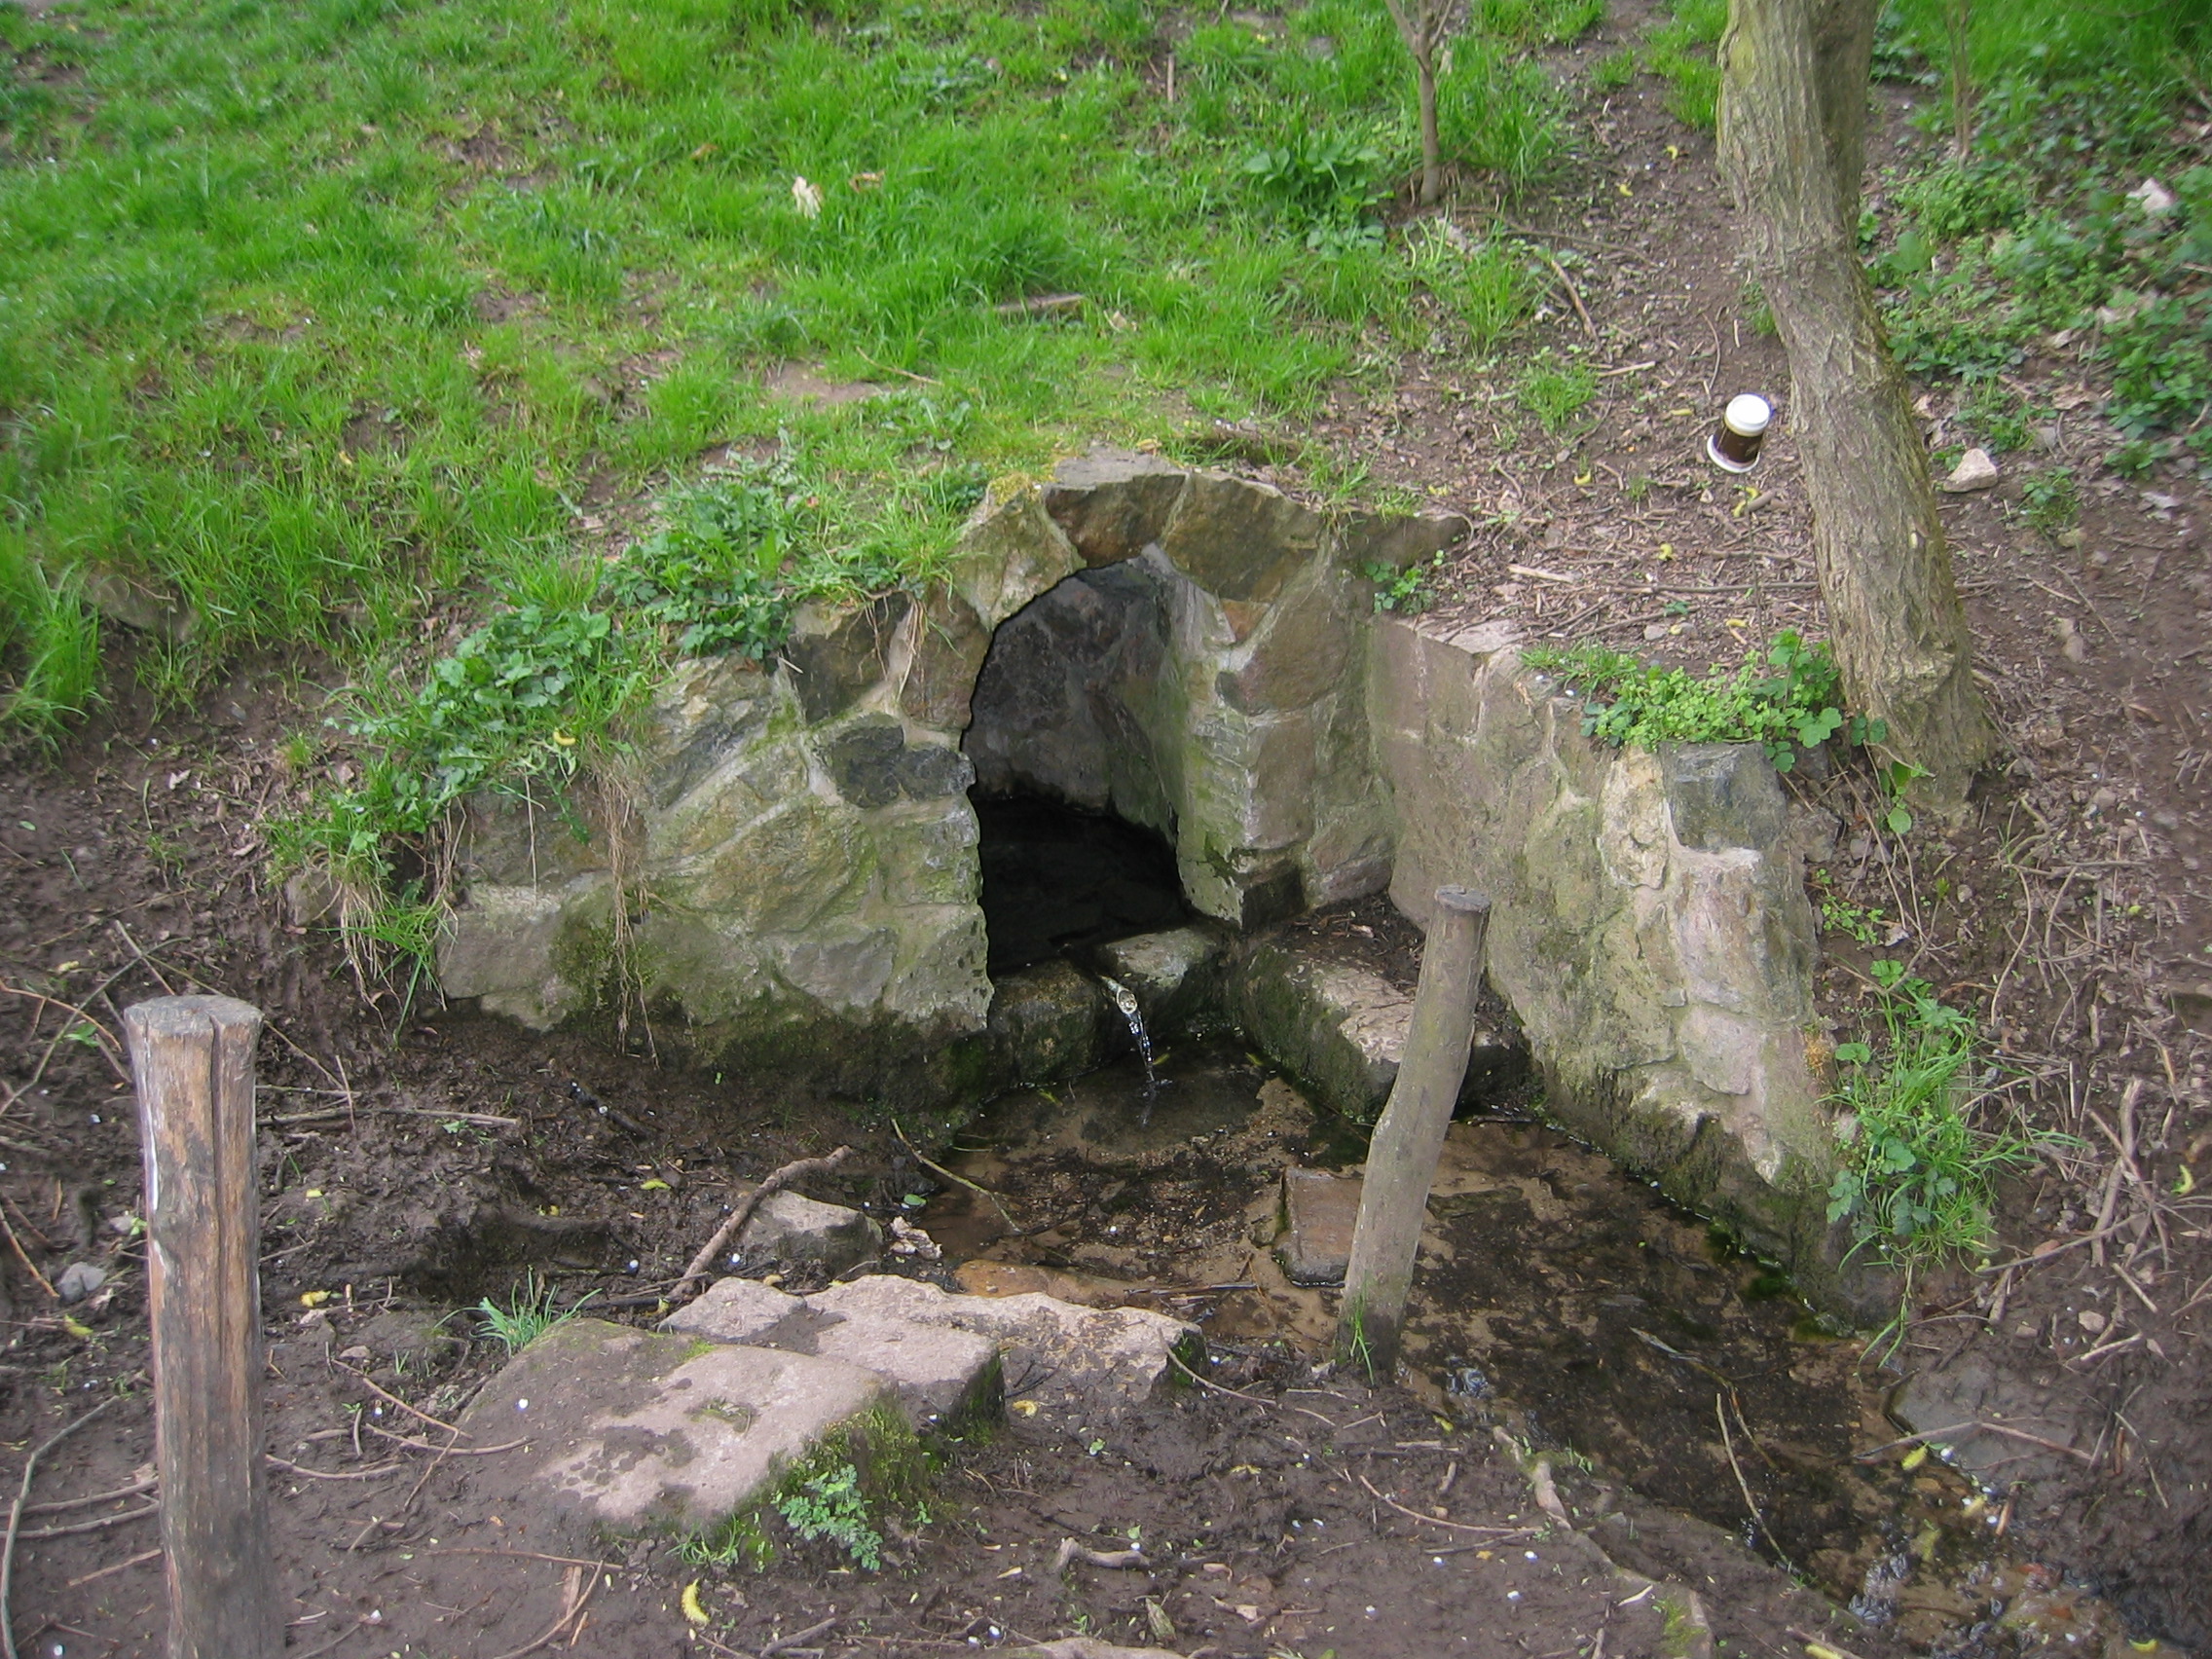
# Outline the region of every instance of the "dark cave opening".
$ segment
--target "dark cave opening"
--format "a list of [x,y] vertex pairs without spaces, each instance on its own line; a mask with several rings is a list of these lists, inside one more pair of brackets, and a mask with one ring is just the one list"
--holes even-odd
[[1112,940],[1181,925],[1192,915],[1182,894],[1174,852],[1164,837],[1108,814],[1089,812],[1039,794],[976,794],[980,832],[981,902],[988,938],[987,972],[994,977]]

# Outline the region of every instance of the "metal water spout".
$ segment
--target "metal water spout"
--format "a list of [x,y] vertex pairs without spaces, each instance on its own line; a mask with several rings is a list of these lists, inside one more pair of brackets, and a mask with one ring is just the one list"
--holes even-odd
[[1099,977],[1124,1018],[1140,1053],[1145,1073],[1144,1109],[1139,1122],[1147,1127],[1157,1100],[1158,1088],[1151,1038],[1144,1022],[1138,999],[1127,986],[1111,977],[1101,974]]

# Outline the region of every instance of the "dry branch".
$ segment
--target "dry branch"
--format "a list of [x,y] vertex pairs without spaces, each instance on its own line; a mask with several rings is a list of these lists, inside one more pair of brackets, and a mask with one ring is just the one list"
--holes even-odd
[[771,1172],[734,1207],[729,1217],[692,1259],[669,1296],[672,1303],[689,1300],[692,1284],[705,1277],[713,1262],[728,1242],[737,1235],[764,1200],[796,1180],[836,1170],[850,1157],[852,1148],[841,1145],[826,1157],[796,1160]]

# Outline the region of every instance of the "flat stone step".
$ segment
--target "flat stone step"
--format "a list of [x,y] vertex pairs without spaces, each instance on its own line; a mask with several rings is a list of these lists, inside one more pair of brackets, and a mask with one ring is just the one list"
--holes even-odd
[[514,1451],[467,1460],[475,1507],[539,1536],[586,1530],[705,1529],[768,1497],[787,1466],[838,1427],[894,1397],[883,1376],[841,1359],[721,1343],[682,1334],[652,1334],[600,1320],[574,1317],[539,1337],[488,1383],[458,1422],[473,1447],[524,1440]]
[[1170,1384],[1176,1349],[1194,1361],[1199,1339],[1196,1326],[1148,1309],[1082,1306],[1032,1290],[1011,1295],[961,1295],[894,1274],[867,1275],[801,1299],[750,1280],[724,1279],[663,1322],[668,1332],[716,1342],[750,1345],[838,1360],[878,1374],[918,1427],[998,1406],[1002,1378],[1036,1410],[1065,1410],[1102,1421]]
[[[1378,1118],[1395,1082],[1411,1025],[1414,995],[1368,967],[1332,956],[1324,944],[1312,940],[1275,939],[1258,943],[1231,978],[1236,1015],[1247,1037],[1263,1055],[1298,1080],[1321,1105],[1361,1123]],[[1515,1038],[1478,1026],[1471,1044],[1463,1098],[1520,1073],[1528,1058]]]

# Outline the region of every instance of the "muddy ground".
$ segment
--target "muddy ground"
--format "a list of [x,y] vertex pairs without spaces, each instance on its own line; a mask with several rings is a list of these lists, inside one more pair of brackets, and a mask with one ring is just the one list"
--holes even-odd
[[[720,1216],[722,1183],[849,1140],[862,1156],[820,1195],[892,1213],[938,1186],[866,1106],[687,1074],[356,982],[329,936],[289,927],[265,875],[265,822],[299,793],[276,741],[315,710],[282,664],[250,664],[186,715],[159,716],[130,689],[56,757],[18,752],[0,765],[0,1430],[6,1470],[92,1401],[127,1394],[47,1458],[18,1530],[14,1632],[24,1654],[144,1654],[160,1650],[160,1571],[141,1472],[150,1457],[135,1133],[115,1038],[123,1006],[171,989],[215,988],[263,1006],[267,1309],[275,1506],[296,1653],[514,1655],[541,1637],[610,1657],[766,1647],[833,1616],[834,1627],[787,1650],[935,1652],[1081,1631],[1150,1641],[1156,1604],[1182,1652],[1680,1654],[1698,1639],[1616,1575],[1626,1569],[1697,1586],[1717,1642],[1794,1656],[1811,1631],[1854,1654],[2103,1647],[2125,1638],[2212,1644],[2212,1425],[2205,1340],[2212,1231],[2188,1194],[2212,1153],[2206,696],[2205,491],[2184,475],[2128,483],[2097,471],[2099,386],[2077,358],[2046,357],[2020,371],[2066,414],[2052,446],[2088,478],[2079,543],[2060,546],[2014,516],[2014,483],[1945,502],[1988,693],[2011,751],[1963,827],[1892,841],[1871,830],[1872,791],[1848,771],[1814,789],[1840,828],[1816,894],[1878,918],[1871,942],[1828,931],[1823,999],[1842,1034],[1862,1013],[1870,960],[1895,955],[1997,1032],[2024,1122],[2077,1138],[2006,1191],[1997,1262],[1919,1285],[1900,1359],[1917,1398],[1684,1219],[1504,1103],[1431,1227],[1430,1287],[1403,1387],[1311,1371],[1326,1309],[1273,1282],[1252,1230],[1270,1161],[1224,1154],[1223,1123],[1091,1156],[1030,1176],[1063,1227],[1015,1245],[934,1211],[956,1255],[1161,1287],[1255,1286],[1170,1302],[1210,1331],[1216,1382],[1076,1443],[1050,1438],[1016,1412],[989,1441],[947,1447],[928,1523],[902,1515],[882,1575],[858,1574],[825,1546],[788,1546],[768,1570],[693,1567],[660,1544],[558,1562],[465,1508],[455,1462],[415,1450],[409,1407],[447,1419],[498,1357],[461,1309],[533,1270],[638,1319]],[[1537,636],[1607,643],[1704,666],[1783,626],[1820,627],[1792,441],[1778,429],[1749,497],[1697,459],[1710,409],[1739,388],[1788,398],[1780,349],[1747,325],[1710,142],[1666,117],[1648,79],[1590,106],[1588,156],[1571,189],[1513,211],[1581,259],[1539,345],[1589,345],[1609,369],[1595,429],[1564,449],[1500,416],[1514,370],[1409,359],[1393,387],[1346,389],[1328,424],[1340,446],[1481,526],[1445,584],[1454,614],[1525,616]],[[1980,1485],[1895,1447],[1907,1408],[1923,1426],[2003,1417],[2068,1450],[1967,1435]],[[1313,921],[1410,977],[1414,946],[1384,916]],[[1150,1568],[1050,1570],[1062,1536],[1109,1547],[1137,1528]],[[1497,1427],[1549,1461],[1574,1526],[1548,1528]],[[1023,1161],[1012,1104],[953,1144],[955,1158]],[[1641,28],[1633,3],[1560,59],[1583,68]],[[1330,1124],[1309,1122],[1282,1143],[1324,1164],[1357,1157]],[[1911,140],[1893,88],[1875,166]],[[81,1302],[53,1294],[74,1263],[109,1275]],[[696,1581],[712,1622],[694,1643],[677,1598]],[[931,1148],[963,1124],[903,1122]]]

